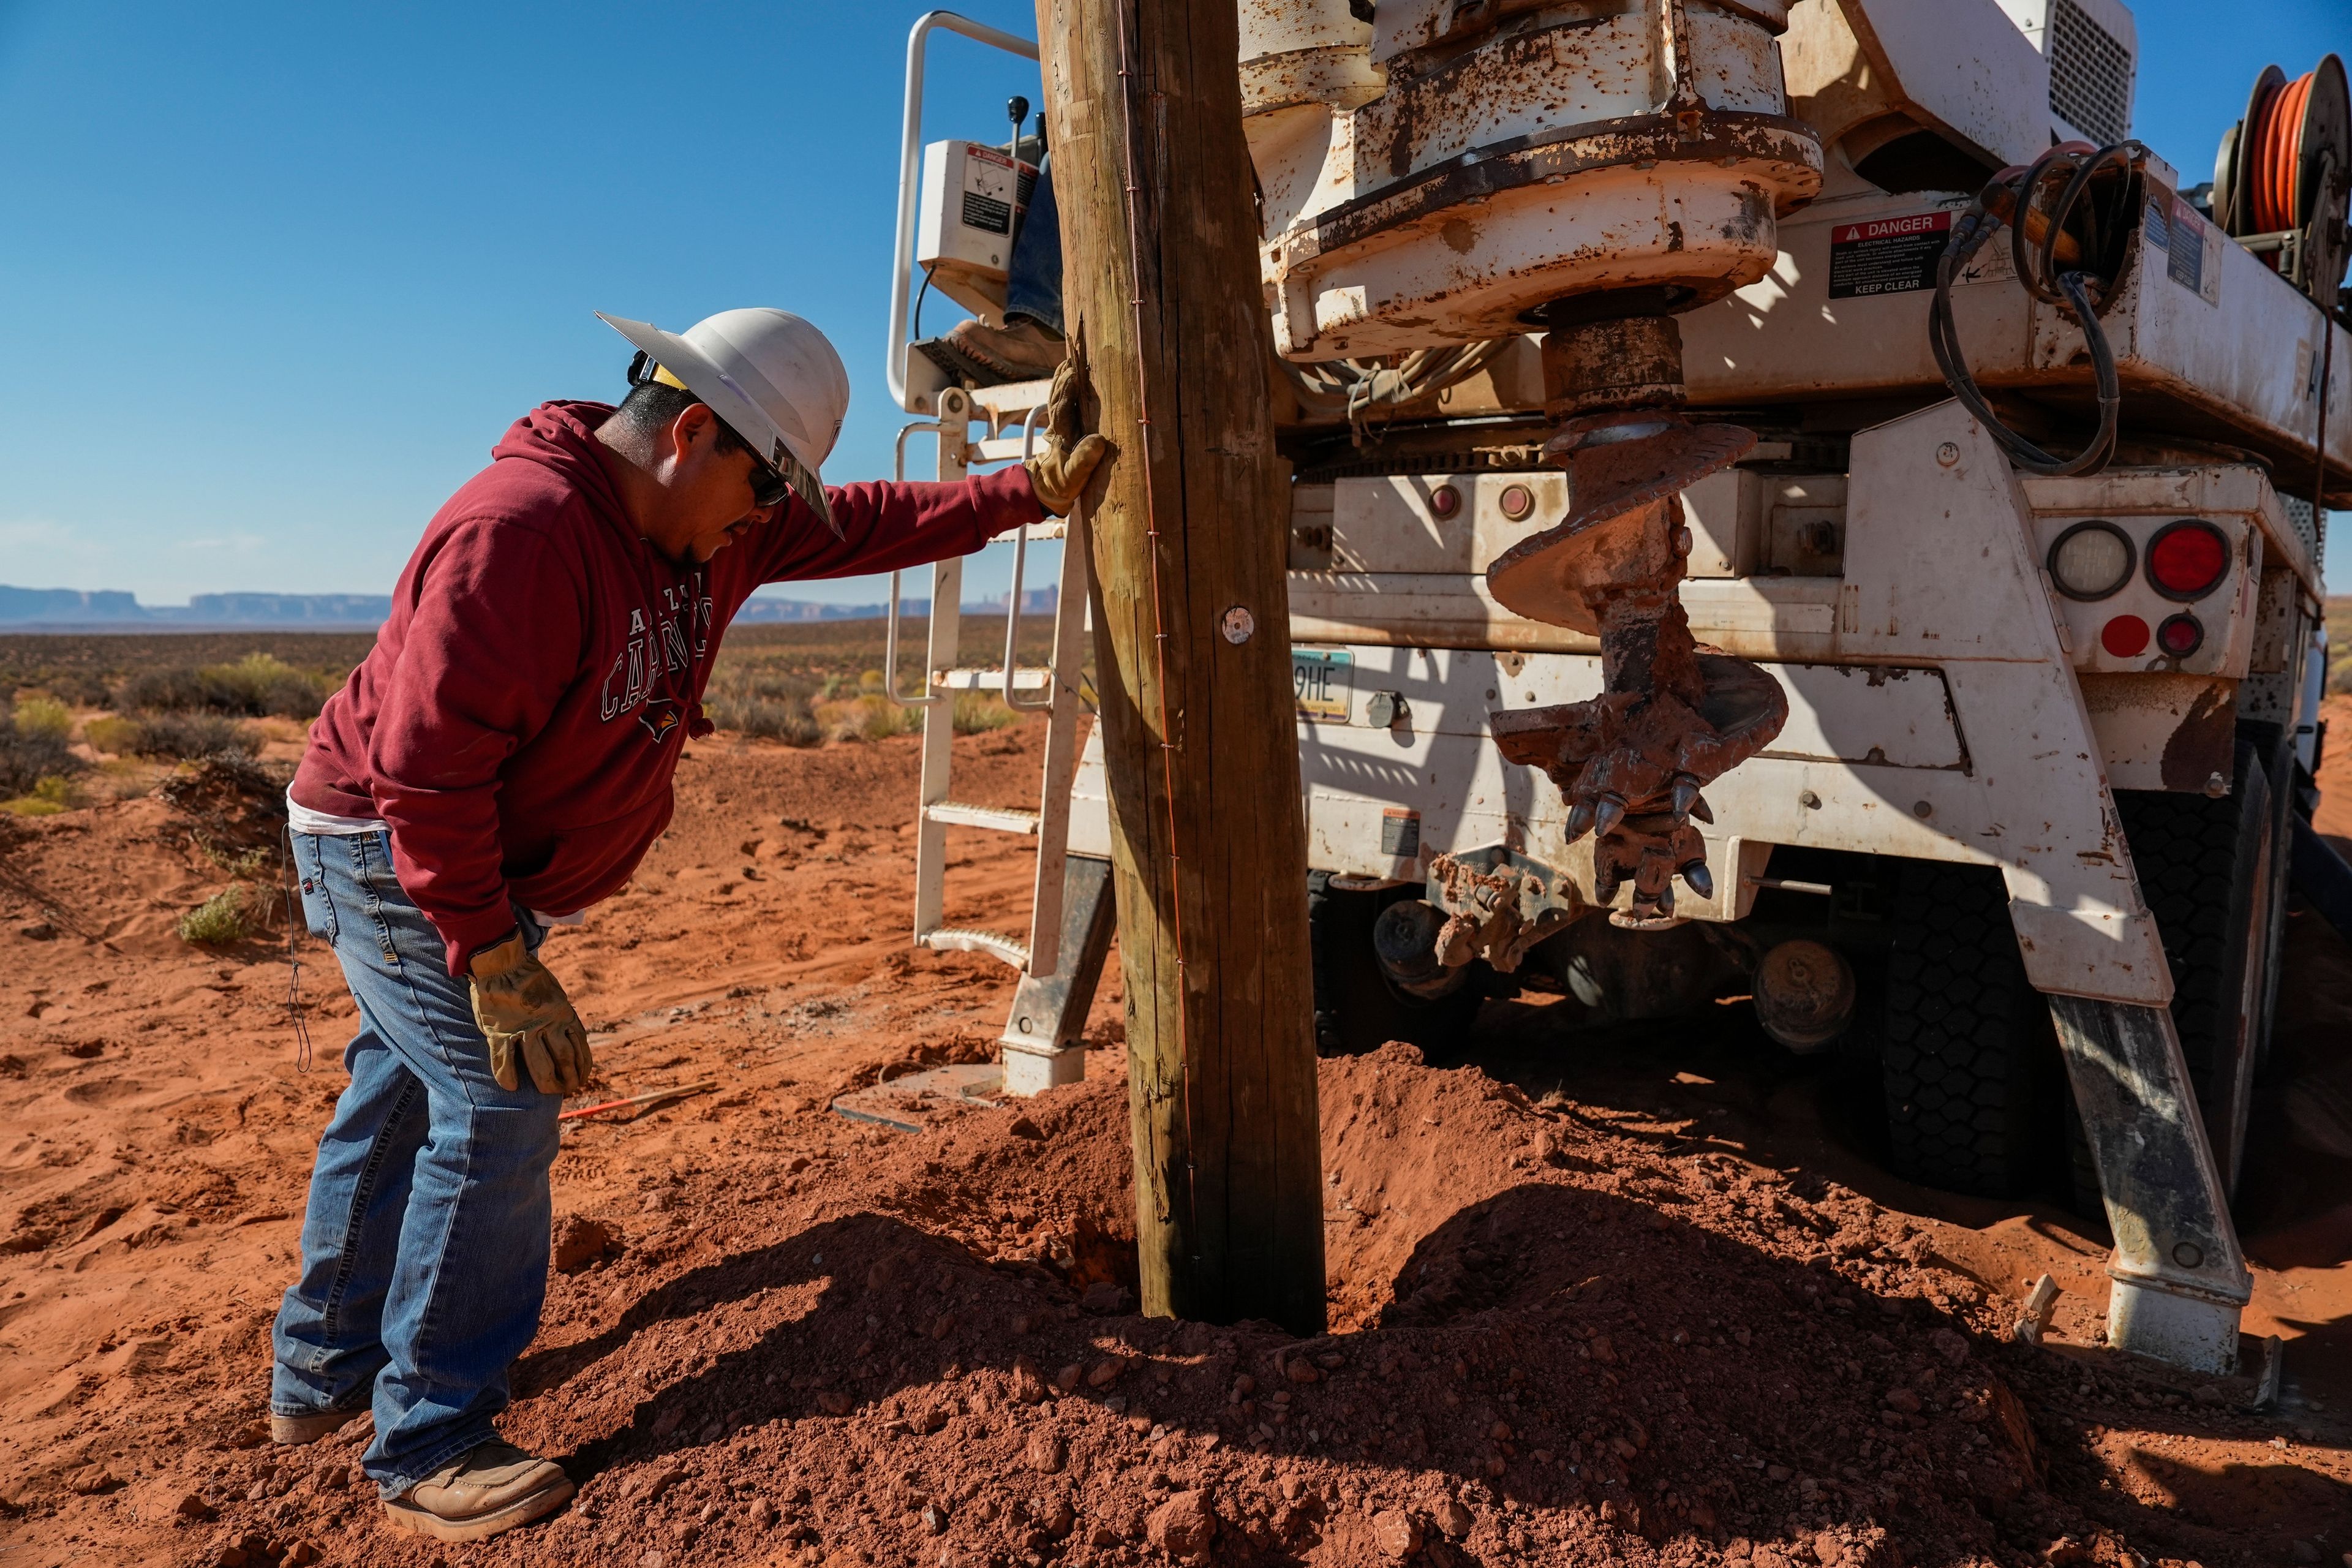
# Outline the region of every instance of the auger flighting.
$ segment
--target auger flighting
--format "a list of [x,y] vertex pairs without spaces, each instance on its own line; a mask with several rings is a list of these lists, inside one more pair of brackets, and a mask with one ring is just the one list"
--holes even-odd
[[1496,601],[1519,615],[1599,637],[1605,690],[1591,700],[1495,714],[1492,732],[1507,760],[1544,770],[1569,800],[1568,842],[1594,834],[1593,899],[1606,906],[1629,878],[1634,889],[1625,923],[1672,918],[1675,876],[1704,900],[1715,895],[1698,822],[1712,822],[1703,788],[1769,744],[1788,719],[1783,689],[1754,662],[1699,649],[1676,592],[1692,543],[1679,492],[1751,451],[1756,437],[1738,425],[1691,423],[1683,416],[1682,341],[1671,315],[1555,322],[1544,346],[1549,415],[1559,423],[1542,456],[1570,473],[1569,514],[1554,527],[1523,540],[1495,562],[1486,574]]

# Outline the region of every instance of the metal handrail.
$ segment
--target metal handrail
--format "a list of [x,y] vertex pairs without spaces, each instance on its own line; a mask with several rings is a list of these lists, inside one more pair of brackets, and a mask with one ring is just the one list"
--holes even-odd
[[903,119],[900,180],[886,374],[892,402],[908,412],[905,368],[913,265],[912,255],[920,185],[922,100],[927,42],[931,32],[940,27],[1035,62],[1040,57],[1035,42],[974,21],[950,11],[934,10],[917,19],[908,35]]
[[[1015,695],[1016,649],[1024,590],[1028,527],[1024,526],[1017,532],[1008,608],[1004,661],[1003,702],[1017,710],[1039,712],[1050,711],[1056,698],[1051,678],[1059,672],[1050,670],[1045,700],[1035,702],[1024,701]],[[1045,407],[1041,405],[1029,410],[1024,417],[1021,460],[1025,465],[1032,455],[1038,421]]]
[[[890,574],[889,600],[886,622],[886,671],[885,692],[891,701],[902,707],[920,708],[933,706],[950,699],[945,692],[933,692],[919,698],[905,698],[897,691],[902,571],[895,568]],[[940,420],[915,420],[903,426],[897,435],[894,449],[894,481],[904,482],[905,446],[908,436],[920,429],[942,434]],[[939,614],[939,605],[931,605],[931,615]],[[927,670],[925,686],[930,686],[929,675]]]

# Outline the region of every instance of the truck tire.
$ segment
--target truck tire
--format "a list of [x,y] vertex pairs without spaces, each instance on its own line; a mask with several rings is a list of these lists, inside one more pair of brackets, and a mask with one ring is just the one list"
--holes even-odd
[[1909,860],[1896,879],[1885,972],[1881,1059],[1890,1161],[1897,1174],[1929,1186],[1986,1196],[2021,1196],[2058,1173],[2045,1169],[2060,1146],[2061,1067],[2047,1002],[2028,982],[2011,921],[2003,879],[1994,868]]
[[1331,889],[1328,871],[1311,871],[1307,881],[1316,1036],[1318,1053],[1327,1056],[1367,1053],[1394,1039],[1409,1042],[1433,1058],[1460,1052],[1486,991],[1475,974],[1459,990],[1437,999],[1422,999],[1399,991],[1381,971],[1373,949],[1373,925],[1382,907],[1417,895],[1411,887],[1360,891]]
[[2273,792],[2267,771],[2252,745],[2242,742],[2237,749],[2233,792],[2221,800],[2185,793],[2118,791],[2116,796],[2131,856],[2171,969],[2175,993],[2171,1011],[2225,1193],[2233,1194],[2242,1160],[2252,1079],[2279,955],[2273,916],[2283,868],[2277,855]]

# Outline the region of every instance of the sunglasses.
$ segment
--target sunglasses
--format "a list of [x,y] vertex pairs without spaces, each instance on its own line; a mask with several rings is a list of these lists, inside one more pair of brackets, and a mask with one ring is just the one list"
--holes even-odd
[[787,478],[773,466],[762,460],[753,452],[753,465],[749,479],[755,507],[761,509],[774,508],[783,503],[793,494],[793,487]]

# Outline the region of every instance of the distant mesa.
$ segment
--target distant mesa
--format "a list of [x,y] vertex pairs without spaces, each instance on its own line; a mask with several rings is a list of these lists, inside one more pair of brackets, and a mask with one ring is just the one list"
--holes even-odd
[[313,629],[374,628],[389,616],[390,596],[376,595],[290,595],[262,593],[233,593],[194,595],[186,605],[143,605],[129,592],[25,588],[0,584],[0,626],[163,630],[233,627],[282,627]]
[[[887,604],[844,605],[753,596],[736,616],[737,624],[765,624],[876,619],[887,615]],[[1024,593],[1022,615],[1053,615],[1058,600],[1057,589],[1049,588]],[[981,601],[966,601],[961,608],[968,614],[1003,614],[1009,595]],[[901,615],[917,618],[928,616],[930,608],[929,599],[907,597],[901,600]]]
[[[194,595],[186,605],[143,605],[129,592],[23,588],[0,584],[0,630],[149,630],[257,628],[314,630],[374,629],[389,616],[390,595],[232,593]],[[745,624],[773,624],[880,618],[887,605],[842,605],[754,596],[736,618]],[[1055,589],[1026,592],[1022,598],[1024,615],[1052,614],[1056,602]],[[1003,614],[1005,598],[965,605],[967,612]],[[903,600],[902,613],[919,617],[929,614],[928,600]]]

